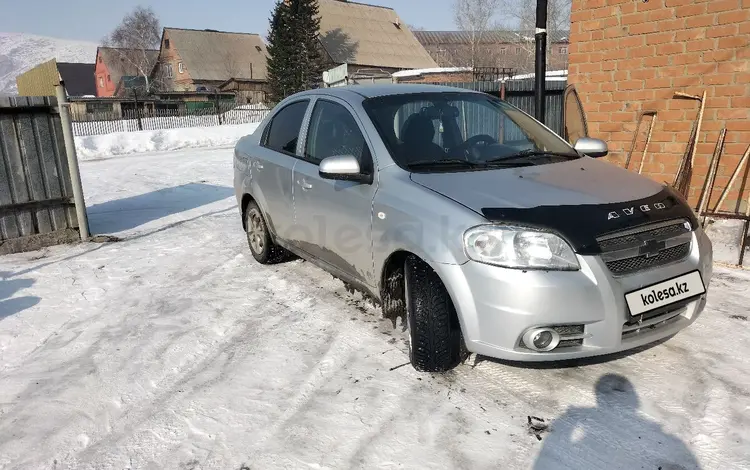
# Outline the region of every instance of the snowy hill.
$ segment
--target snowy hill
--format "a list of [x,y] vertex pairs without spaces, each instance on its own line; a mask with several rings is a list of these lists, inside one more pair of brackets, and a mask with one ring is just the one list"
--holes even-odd
[[0,94],[14,94],[16,90],[16,76],[44,61],[54,58],[62,62],[94,63],[96,54],[97,44],[92,42],[79,41],[54,38],[21,33],[0,33]]

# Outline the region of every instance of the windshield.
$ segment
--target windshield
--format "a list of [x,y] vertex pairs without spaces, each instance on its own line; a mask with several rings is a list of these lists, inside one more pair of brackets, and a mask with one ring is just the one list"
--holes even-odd
[[397,164],[410,171],[419,172],[475,170],[547,164],[580,158],[577,152],[564,141],[536,121],[513,106],[488,95],[460,92],[451,92],[393,95],[368,99],[364,103],[364,107]]

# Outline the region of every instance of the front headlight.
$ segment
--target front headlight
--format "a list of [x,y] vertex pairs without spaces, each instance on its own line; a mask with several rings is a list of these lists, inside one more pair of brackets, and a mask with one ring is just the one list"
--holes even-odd
[[576,270],[580,268],[575,254],[569,244],[557,235],[528,228],[508,226],[485,225],[472,228],[466,231],[464,235],[464,245],[468,257],[474,261],[508,268],[521,269]]

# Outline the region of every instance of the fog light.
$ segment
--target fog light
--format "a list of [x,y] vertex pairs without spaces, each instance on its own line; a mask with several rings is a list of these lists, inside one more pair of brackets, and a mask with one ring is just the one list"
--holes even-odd
[[534,328],[527,331],[523,336],[523,342],[530,349],[541,352],[547,352],[556,348],[560,342],[560,336],[557,331],[550,328]]
[[532,342],[535,348],[540,350],[545,349],[552,343],[553,339],[553,335],[548,331],[541,331],[536,333],[532,339]]

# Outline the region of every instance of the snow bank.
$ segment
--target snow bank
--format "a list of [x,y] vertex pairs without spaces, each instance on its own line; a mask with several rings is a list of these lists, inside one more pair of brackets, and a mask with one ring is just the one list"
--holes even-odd
[[446,73],[467,72],[471,72],[473,68],[467,67],[440,67],[436,68],[416,69],[399,71],[392,74],[393,77],[396,78],[413,77],[425,74]]
[[258,122],[248,124],[216,126],[148,131],[120,132],[103,135],[88,136],[75,138],[78,155],[81,160],[87,160],[104,157],[138,153],[167,151],[188,148],[224,147],[233,146],[243,136],[253,133],[258,126]]

